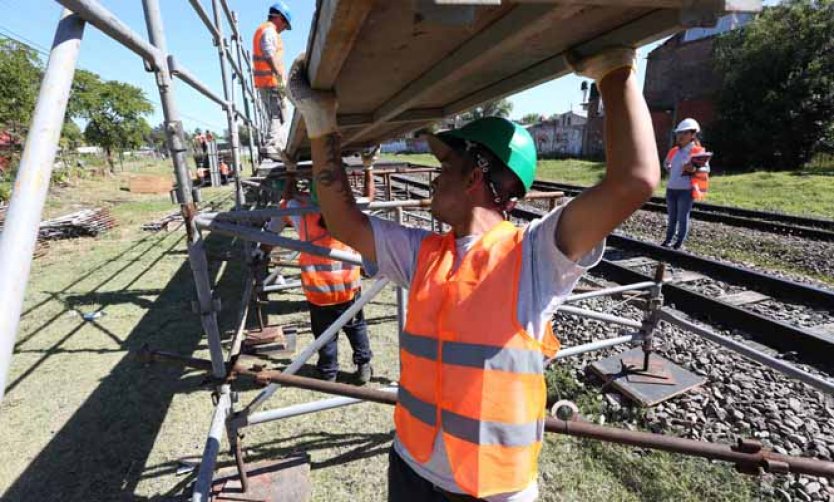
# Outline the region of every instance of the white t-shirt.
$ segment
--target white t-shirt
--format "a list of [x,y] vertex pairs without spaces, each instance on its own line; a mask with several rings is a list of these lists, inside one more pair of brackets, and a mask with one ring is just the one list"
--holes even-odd
[[266,57],[273,57],[280,46],[283,49],[281,40],[277,31],[274,27],[268,27],[264,32],[260,40],[261,50]]
[[[522,261],[517,308],[519,323],[532,335],[542,339],[545,325],[550,322],[557,308],[569,294],[582,274],[588,269],[596,265],[602,257],[605,246],[603,241],[577,263],[572,262],[556,246],[556,232],[562,207],[533,222],[524,229],[522,244]],[[397,285],[405,288],[409,287],[415,270],[419,249],[423,239],[432,232],[421,229],[402,226],[392,221],[369,217],[373,228],[377,262],[364,264],[366,271],[372,276],[378,273],[387,277]],[[434,450],[429,460],[424,464],[417,462],[395,436],[394,449],[414,471],[436,486],[448,492],[463,493],[454,480],[441,433],[435,437]],[[495,495],[486,498],[490,502],[526,502],[534,500],[538,494],[537,482],[533,482],[530,486],[519,492]],[[456,240],[456,255],[454,267],[459,266],[462,258],[478,240],[481,236],[467,236]]]

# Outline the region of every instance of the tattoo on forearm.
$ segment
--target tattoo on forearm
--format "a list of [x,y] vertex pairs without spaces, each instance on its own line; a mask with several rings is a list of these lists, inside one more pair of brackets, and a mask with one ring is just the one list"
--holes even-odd
[[345,203],[354,204],[355,200],[345,171],[341,161],[341,152],[338,134],[333,133],[326,136],[325,157],[324,167],[315,174],[316,181],[322,189],[332,189],[342,196],[342,199]]

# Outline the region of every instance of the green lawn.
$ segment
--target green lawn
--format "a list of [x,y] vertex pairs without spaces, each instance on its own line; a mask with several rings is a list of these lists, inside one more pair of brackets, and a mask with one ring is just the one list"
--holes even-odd
[[[834,219],[834,169],[819,168],[805,172],[770,172],[760,171],[735,174],[712,175],[708,202],[723,205],[773,211],[804,216]],[[572,159],[565,160],[544,160],[539,162],[537,179],[581,185],[588,185],[598,182],[604,175],[604,163]],[[410,161],[416,164],[437,165],[436,159],[430,155],[393,155],[385,158],[392,160]],[[666,183],[665,178],[655,194],[663,195]]]

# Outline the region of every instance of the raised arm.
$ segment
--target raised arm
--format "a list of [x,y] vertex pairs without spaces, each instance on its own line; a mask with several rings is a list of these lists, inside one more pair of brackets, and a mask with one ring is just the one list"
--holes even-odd
[[306,67],[303,54],[296,59],[291,69],[289,79],[289,94],[296,108],[304,118],[308,136],[311,142],[313,166],[313,177],[317,192],[320,207],[330,233],[338,240],[350,246],[367,259],[375,262],[376,258],[373,231],[367,216],[357,206],[343,164],[336,118],[337,100],[332,92],[311,89],[306,76]]
[[621,48],[611,50],[575,64],[577,72],[596,80],[605,108],[605,144],[607,168],[605,178],[597,185],[583,192],[566,206],[560,219],[556,237],[557,246],[569,258],[576,261],[589,252],[604,238],[639,208],[652,194],[660,180],[660,169],[650,114],[633,70],[634,50]]

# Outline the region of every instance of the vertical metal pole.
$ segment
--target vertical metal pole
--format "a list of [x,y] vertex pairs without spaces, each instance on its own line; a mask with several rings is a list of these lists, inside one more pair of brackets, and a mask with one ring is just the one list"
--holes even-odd
[[[397,310],[398,328],[400,333],[404,331],[407,312],[407,290],[401,287],[397,287],[396,292]],[[404,212],[402,207],[396,207],[397,223],[401,225],[403,224],[403,218]]]
[[[186,153],[185,138],[181,120],[174,97],[172,80],[168,67],[156,68],[156,76],[170,150],[177,180],[177,196],[180,203],[188,239],[188,253],[198,298],[197,305],[202,325],[207,337],[212,363],[214,378],[224,378],[226,374],[218,324],[216,315],[217,304],[213,299],[204,242],[194,222],[196,207],[193,200],[191,182],[186,161]],[[162,60],[167,62],[167,49],[159,6],[159,0],[142,0],[150,42],[163,54]]]
[[229,386],[224,384],[220,389],[203,454],[198,470],[191,501],[196,502],[204,502],[211,500],[211,487],[217,458],[225,430],[227,417],[231,414],[231,398]]
[[32,256],[36,245],[39,227],[73,79],[85,23],[79,16],[65,9],[57,26],[49,58],[21,160],[5,223],[4,231],[0,235],[0,339],[0,401],[4,394],[31,265]]
[[[253,96],[247,96],[247,86],[246,81],[243,76],[239,76],[244,108],[244,114],[249,121],[247,127],[249,132],[248,137],[248,146],[253,175],[256,173],[258,163],[255,155],[254,138],[254,123],[253,113],[250,112],[250,100]],[[232,16],[234,25],[234,30],[238,35],[233,38],[238,67],[242,73],[247,74],[247,71],[244,66],[243,62],[240,32],[236,12],[232,12]],[[254,105],[251,110],[254,112]]]
[[226,110],[229,133],[229,140],[232,151],[232,161],[235,174],[235,209],[240,210],[243,203],[243,192],[240,180],[241,170],[239,142],[235,111],[234,94],[233,88],[231,85],[226,58],[226,41],[223,35],[223,28],[220,13],[219,0],[212,0],[213,17],[219,36],[215,43],[217,47],[221,70],[224,98],[227,102]]

